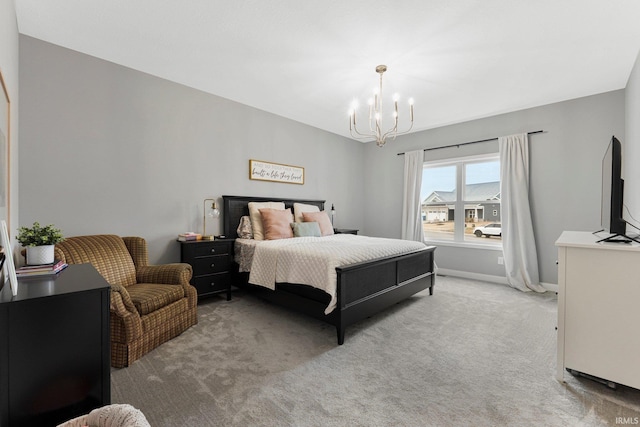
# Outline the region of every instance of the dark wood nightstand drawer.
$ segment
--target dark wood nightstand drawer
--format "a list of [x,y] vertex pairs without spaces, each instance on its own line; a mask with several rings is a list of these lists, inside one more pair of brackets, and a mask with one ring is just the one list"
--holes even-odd
[[190,245],[185,246],[185,256],[192,258],[215,255],[225,255],[229,254],[231,245],[226,242],[217,242],[214,241],[210,242],[200,242],[196,244]]
[[195,276],[197,276],[215,273],[225,272],[229,270],[231,262],[229,255],[223,254],[225,255],[220,255],[196,258],[192,260],[193,274]]
[[231,274],[224,272],[226,273],[221,273],[197,277],[192,280],[192,285],[197,288],[198,295],[206,295],[206,294],[226,291],[230,288]]

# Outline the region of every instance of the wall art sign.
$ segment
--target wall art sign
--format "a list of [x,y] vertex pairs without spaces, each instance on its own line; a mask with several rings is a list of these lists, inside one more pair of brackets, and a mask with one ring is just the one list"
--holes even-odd
[[296,166],[281,164],[250,159],[249,162],[249,178],[252,180],[259,180],[304,185],[304,168]]

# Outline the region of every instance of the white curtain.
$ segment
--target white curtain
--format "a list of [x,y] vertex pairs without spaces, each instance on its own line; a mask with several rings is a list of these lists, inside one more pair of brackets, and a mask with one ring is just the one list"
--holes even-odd
[[402,239],[423,242],[424,238],[421,216],[421,199],[420,195],[421,189],[424,158],[424,150],[417,150],[405,153],[403,206],[402,217]]
[[504,259],[508,283],[513,287],[522,291],[546,292],[544,288],[540,285],[538,265],[529,201],[529,163],[528,140],[527,134],[518,134],[499,138],[499,146],[501,170],[501,216]]

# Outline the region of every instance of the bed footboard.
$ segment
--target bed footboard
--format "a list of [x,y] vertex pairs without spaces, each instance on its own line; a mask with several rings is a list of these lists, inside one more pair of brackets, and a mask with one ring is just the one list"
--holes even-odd
[[344,344],[345,327],[379,312],[429,287],[429,294],[432,295],[435,282],[434,267],[434,255],[435,247],[428,247],[427,249],[397,256],[354,264],[348,266],[336,268],[338,279],[337,283],[338,303],[335,324],[337,331],[338,344]]

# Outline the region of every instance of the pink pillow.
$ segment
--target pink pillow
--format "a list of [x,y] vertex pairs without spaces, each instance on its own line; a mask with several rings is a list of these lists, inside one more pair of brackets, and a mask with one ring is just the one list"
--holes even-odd
[[290,224],[294,222],[294,219],[290,209],[282,210],[267,208],[259,209],[259,211],[261,216],[265,240],[273,240],[293,237],[293,232]]
[[321,232],[322,236],[334,235],[334,230],[328,215],[325,210],[321,212],[302,212],[304,222],[318,222]]

